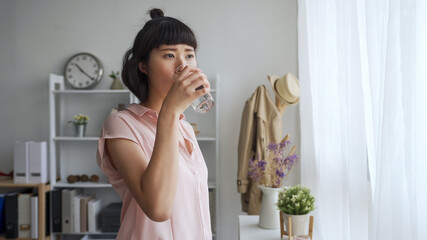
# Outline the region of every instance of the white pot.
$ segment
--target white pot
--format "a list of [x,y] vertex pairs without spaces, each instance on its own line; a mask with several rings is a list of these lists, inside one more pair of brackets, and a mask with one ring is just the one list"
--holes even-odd
[[293,236],[300,235],[307,235],[307,228],[306,228],[309,214],[303,215],[289,215],[285,213],[283,213],[284,217],[284,222],[286,231],[289,233],[288,224],[288,217],[291,216],[292,220],[292,234]]
[[259,221],[258,225],[263,228],[270,229],[278,229],[280,226],[280,210],[278,210],[277,205],[276,206],[278,199],[278,193],[280,190],[280,188],[270,188],[259,185],[258,187],[260,188],[263,194],[260,214]]

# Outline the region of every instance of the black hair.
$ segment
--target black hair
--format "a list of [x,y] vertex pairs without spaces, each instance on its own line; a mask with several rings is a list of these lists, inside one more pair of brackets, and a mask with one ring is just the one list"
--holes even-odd
[[123,82],[136,97],[142,102],[147,101],[149,92],[148,76],[139,70],[139,63],[143,62],[144,65],[148,64],[152,49],[157,48],[164,44],[167,45],[186,44],[192,47],[196,50],[197,46],[197,40],[192,30],[184,23],[174,18],[164,16],[163,11],[160,9],[155,8],[148,11],[151,18],[136,35],[133,46],[126,52],[123,59],[122,74],[122,78]]

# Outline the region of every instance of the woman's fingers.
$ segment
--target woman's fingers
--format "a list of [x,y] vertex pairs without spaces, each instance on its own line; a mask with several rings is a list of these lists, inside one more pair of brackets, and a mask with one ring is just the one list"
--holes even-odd
[[178,81],[182,81],[186,79],[188,79],[186,78],[196,72],[201,72],[201,70],[195,66],[191,65],[187,65],[183,67],[185,68],[180,68],[175,71],[175,74],[178,74],[177,79]]

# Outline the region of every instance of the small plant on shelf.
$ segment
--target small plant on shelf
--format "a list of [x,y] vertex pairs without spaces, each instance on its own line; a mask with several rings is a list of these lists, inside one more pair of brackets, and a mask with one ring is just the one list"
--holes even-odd
[[108,76],[113,79],[113,80],[119,77],[120,76],[119,73],[120,75],[119,71],[116,72],[112,71],[112,73]]
[[76,125],[82,125],[87,124],[87,123],[89,119],[89,117],[87,115],[83,114],[77,114],[79,115],[74,115],[73,120],[67,121],[70,123],[74,123]]

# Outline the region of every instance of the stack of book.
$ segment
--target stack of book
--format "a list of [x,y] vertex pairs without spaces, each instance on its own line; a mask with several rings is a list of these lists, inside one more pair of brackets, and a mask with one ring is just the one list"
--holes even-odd
[[78,233],[89,232],[94,233],[99,231],[99,225],[97,221],[97,217],[101,209],[101,199],[96,199],[94,194],[85,194],[79,189],[56,189],[52,191],[52,224],[53,232],[72,233]]
[[[33,193],[29,190],[25,190],[20,192],[12,192],[4,194],[0,194],[0,233],[4,233],[6,238],[29,238],[38,239],[38,193]],[[46,222],[49,223],[49,193],[46,193],[46,211]],[[46,224],[46,233],[49,233],[49,224]]]

